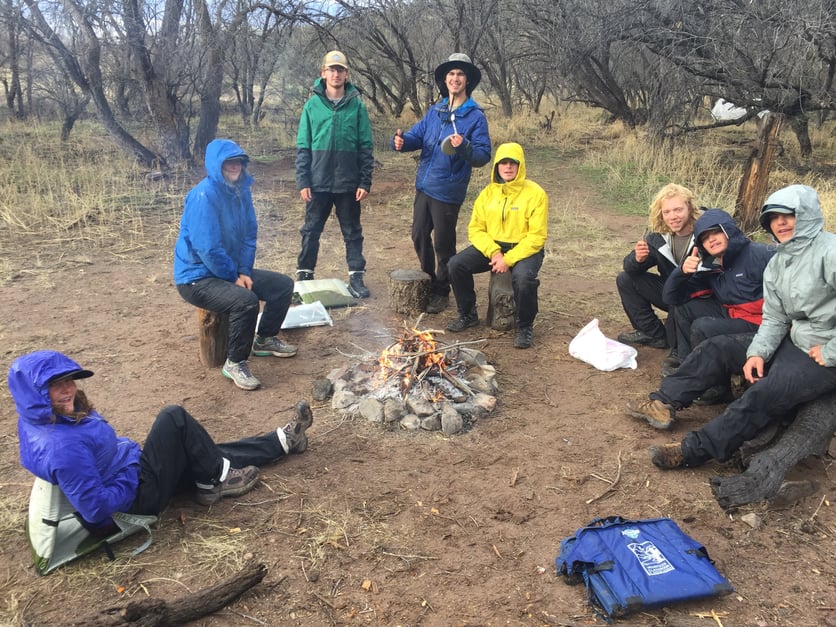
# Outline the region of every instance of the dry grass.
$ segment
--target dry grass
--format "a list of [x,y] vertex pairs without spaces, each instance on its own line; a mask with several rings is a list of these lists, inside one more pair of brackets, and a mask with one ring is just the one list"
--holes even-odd
[[[0,237],[5,255],[0,255],[0,280],[12,280],[24,272],[36,272],[46,249],[29,249],[26,269],[8,253],[11,246],[37,240],[52,245],[50,255],[62,255],[63,262],[82,266],[90,260],[76,247],[109,247],[118,253],[147,245],[148,232],[162,233],[166,251],[175,238],[184,195],[196,177],[177,176],[161,184],[147,184],[143,172],[133,165],[94,127],[82,124],[67,145],[58,144],[56,127],[7,125],[7,140],[0,144],[0,160],[7,172],[0,186]],[[551,223],[555,237],[547,252],[559,269],[601,278],[614,276],[625,252],[608,225],[592,221],[576,209],[602,195],[612,198],[627,212],[644,215],[650,198],[663,181],[676,180],[694,187],[704,204],[732,206],[740,170],[753,138],[753,126],[727,130],[670,153],[649,150],[640,135],[615,124],[605,125],[600,114],[588,109],[561,108],[550,133],[538,126],[545,114],[490,120],[494,142],[520,141],[534,157],[531,168],[533,180],[546,180],[555,168],[575,169],[582,164],[589,183],[589,198],[568,194],[554,199]],[[62,579],[40,578],[37,588],[19,597],[20,584],[12,572],[0,580],[0,589],[5,599],[1,612],[19,624],[28,604],[42,595],[54,594],[58,581],[67,590],[106,585],[125,586],[128,595],[140,595],[164,558],[168,565],[174,553],[184,562],[172,580],[186,591],[241,566],[254,533],[251,529],[232,530],[209,518],[181,522],[165,520],[150,550],[138,557],[110,562],[90,557],[64,567]],[[315,507],[302,501],[279,477],[264,480],[278,506],[265,509],[267,530],[305,536],[304,551],[294,556],[309,578],[330,559],[347,559],[357,551],[376,551],[380,547],[403,547],[386,556],[387,566],[402,567],[403,555],[421,556],[420,547],[411,547],[380,504],[366,502],[360,511],[343,498],[320,499]],[[260,223],[260,259],[266,267],[294,268],[297,242],[278,239],[301,224],[304,206],[297,197],[291,170],[270,188],[260,184],[255,191]],[[830,128],[813,131],[816,169],[793,154],[794,139],[784,136],[787,153],[772,172],[772,189],[798,181],[818,188],[831,231],[836,227],[836,187],[832,175],[836,162],[836,140]],[[379,147],[386,181],[405,181],[376,196],[364,209],[364,224],[373,224],[375,211],[397,207],[407,229],[410,220],[415,162],[410,156],[385,152]],[[230,123],[222,132],[243,144],[258,164],[287,160],[292,153],[292,134],[285,127],[267,127],[254,131]],[[542,305],[587,320],[597,316],[604,324],[624,319],[618,302],[602,311],[599,297],[544,293]],[[25,540],[22,529],[26,487],[0,485],[0,542],[18,547]],[[322,273],[339,276],[345,271],[340,232],[332,224],[323,237],[322,248],[334,251],[322,258]],[[465,228],[470,203],[487,178],[486,168],[476,174],[459,223]],[[385,137],[400,124],[379,121],[376,137]],[[6,442],[7,459],[16,458],[16,443]],[[369,258],[385,258],[387,250],[368,250]],[[348,316],[348,309],[332,312],[333,317]]]

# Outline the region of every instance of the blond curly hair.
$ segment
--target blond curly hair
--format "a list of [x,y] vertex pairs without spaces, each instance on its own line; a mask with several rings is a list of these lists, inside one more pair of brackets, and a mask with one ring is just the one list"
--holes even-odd
[[693,224],[701,213],[696,200],[695,194],[689,189],[681,185],[673,183],[669,183],[659,190],[650,205],[649,209],[648,226],[650,231],[665,234],[672,233],[662,217],[662,202],[670,197],[678,196],[683,199],[689,208],[689,220]]

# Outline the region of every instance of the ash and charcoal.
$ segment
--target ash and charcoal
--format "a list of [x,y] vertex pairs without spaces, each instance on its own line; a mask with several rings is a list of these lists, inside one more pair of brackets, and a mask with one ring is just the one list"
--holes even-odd
[[460,344],[444,345],[433,338],[430,332],[413,331],[383,351],[379,358],[372,358],[333,370],[325,379],[314,382],[314,397],[324,401],[330,395],[333,408],[343,413],[358,414],[375,423],[397,425],[408,430],[442,430],[447,436],[469,429],[476,421],[492,412],[495,407],[498,387],[495,380],[496,372],[482,352]]

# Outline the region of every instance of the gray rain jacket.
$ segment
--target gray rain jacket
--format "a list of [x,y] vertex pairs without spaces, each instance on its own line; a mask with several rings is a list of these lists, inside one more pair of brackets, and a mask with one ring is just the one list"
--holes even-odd
[[825,367],[836,367],[836,235],[823,230],[824,220],[816,190],[804,185],[792,185],[773,193],[765,204],[776,204],[795,209],[796,223],[793,237],[786,242],[777,246],[777,251],[767,266],[764,275],[764,294],[763,321],[747,352],[747,357],[760,356],[766,361],[770,360],[788,331],[792,342],[806,353],[814,346],[821,345]]

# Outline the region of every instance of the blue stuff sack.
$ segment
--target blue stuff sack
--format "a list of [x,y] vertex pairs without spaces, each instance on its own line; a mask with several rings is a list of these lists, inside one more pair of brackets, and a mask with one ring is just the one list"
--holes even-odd
[[592,606],[609,622],[634,611],[667,605],[671,603],[727,594],[733,591],[733,587],[715,568],[704,547],[686,534],[669,518],[628,520],[616,516],[596,519],[561,541],[556,563],[557,573],[566,577],[567,583],[585,583]]

